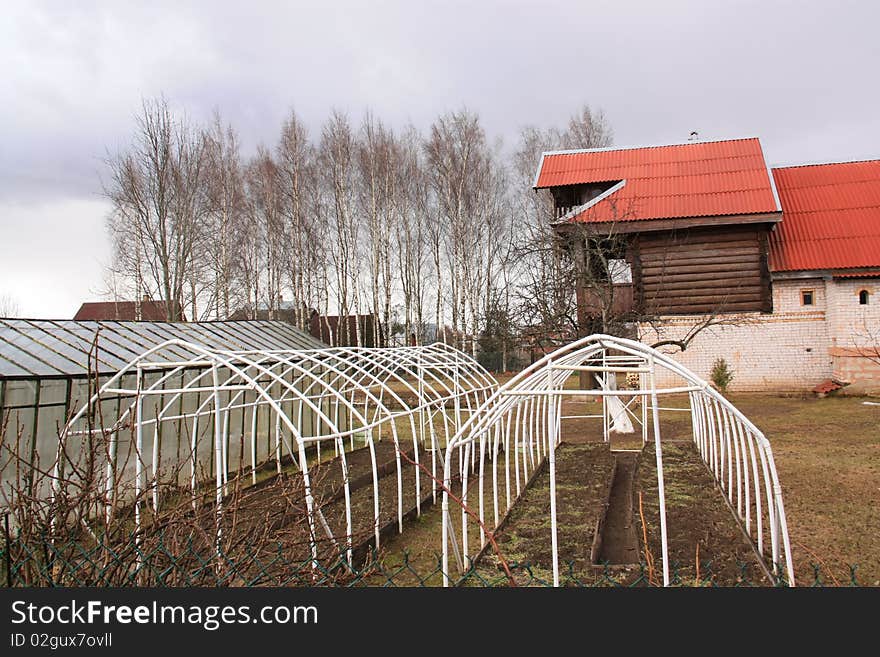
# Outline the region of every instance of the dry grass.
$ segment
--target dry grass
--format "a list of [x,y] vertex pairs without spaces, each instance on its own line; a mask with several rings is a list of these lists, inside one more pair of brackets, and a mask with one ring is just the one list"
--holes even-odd
[[824,583],[833,584],[835,579],[846,585],[850,581],[850,565],[858,565],[856,576],[859,584],[880,586],[880,430],[880,407],[864,405],[862,398],[805,398],[779,397],[755,394],[734,394],[729,397],[765,434],[771,442],[783,491],[794,560],[802,582],[814,579],[811,564],[821,565]]

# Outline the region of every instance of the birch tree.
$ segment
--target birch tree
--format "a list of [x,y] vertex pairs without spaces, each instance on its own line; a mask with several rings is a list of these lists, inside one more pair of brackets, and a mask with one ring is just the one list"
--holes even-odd
[[143,103],[132,148],[107,160],[110,176],[104,192],[112,205],[108,226],[113,244],[115,268],[132,284],[136,300],[155,295],[167,301],[167,321],[182,320],[184,308],[191,303],[195,312],[199,263],[195,255],[204,237],[201,230],[206,209],[201,187],[204,178],[203,161],[203,139],[189,127],[184,119],[174,117],[166,101],[162,98]]
[[282,128],[277,154],[286,235],[288,236],[288,267],[289,283],[293,295],[294,323],[302,329],[307,330],[309,326],[311,306],[319,304],[320,273],[325,265],[323,254],[327,237],[321,226],[314,147],[310,144],[305,126],[292,110]]
[[262,251],[261,259],[262,263],[261,269],[252,273],[251,282],[255,286],[253,298],[259,308],[259,288],[263,289],[263,296],[269,319],[277,319],[280,304],[287,257],[282,206],[282,198],[279,169],[270,152],[261,146],[256,155],[248,165],[245,177],[247,194],[247,210],[249,222],[253,225],[254,247]]
[[359,198],[360,216],[365,218],[365,240],[373,322],[373,331],[378,344],[381,325],[388,331],[391,325],[391,313],[394,276],[393,269],[399,265],[392,252],[392,246],[395,228],[399,220],[403,202],[401,184],[405,180],[398,174],[401,163],[401,148],[392,131],[368,112],[363,121],[358,149]]
[[[338,339],[341,344],[347,344],[349,337],[349,326],[346,319],[358,305],[357,294],[358,252],[357,248],[358,224],[353,214],[354,172],[354,161],[355,140],[348,118],[335,110],[323,128],[318,157],[325,187],[325,204],[329,228],[328,233],[333,241],[328,255],[334,269],[336,304],[341,319],[338,326]],[[354,329],[359,334],[357,322]],[[355,339],[360,342],[358,334]]]
[[[422,163],[419,133],[411,127],[405,131],[400,143],[400,162],[397,172],[399,179],[398,209],[395,227],[395,239],[398,261],[398,271],[403,302],[405,339],[409,343],[410,335],[414,336],[416,344],[421,345],[425,339],[425,312],[426,296],[430,278],[427,259],[430,246],[430,216],[434,209],[430,192],[430,184]],[[437,298],[441,297],[437,289]],[[439,327],[439,312],[437,319]]]
[[213,286],[210,296],[214,304],[214,318],[225,319],[246,300],[241,291],[241,276],[236,266],[238,259],[236,254],[238,239],[243,228],[245,205],[243,174],[237,132],[229,125],[224,125],[219,114],[215,113],[213,124],[205,136],[205,147],[207,173],[205,189],[208,203],[207,231],[211,237],[207,250],[210,263]]
[[[445,229],[443,237],[446,265],[449,270],[450,304],[453,330],[460,336],[460,348],[466,349],[465,336],[469,331],[472,337],[478,333],[480,317],[485,314],[485,300],[490,293],[497,264],[495,260],[498,229],[503,196],[503,176],[495,154],[489,146],[478,116],[466,110],[440,116],[433,124],[425,148],[429,176],[438,208],[439,222]],[[435,252],[435,266],[440,277],[439,253]],[[476,343],[471,339],[471,353],[476,354]],[[439,242],[439,234],[435,233],[433,237]]]

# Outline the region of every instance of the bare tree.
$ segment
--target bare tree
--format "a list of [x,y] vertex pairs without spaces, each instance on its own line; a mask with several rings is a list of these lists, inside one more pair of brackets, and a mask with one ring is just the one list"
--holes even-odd
[[399,273],[404,309],[404,332],[407,342],[412,336],[416,344],[423,344],[425,337],[425,308],[429,277],[427,263],[431,225],[439,227],[439,222],[431,222],[429,218],[434,209],[431,197],[429,181],[421,159],[420,136],[411,126],[405,133],[401,141],[401,162],[397,171],[399,188],[397,221],[395,226]]
[[583,105],[570,119],[566,131],[561,135],[563,148],[572,149],[584,149],[601,148],[611,146],[613,141],[613,132],[602,110],[592,110],[589,105]]
[[[439,243],[443,240],[445,261],[449,271],[449,291],[453,332],[461,336],[460,348],[465,349],[465,336],[469,330],[472,336],[477,333],[481,314],[493,280],[496,237],[503,197],[503,175],[496,155],[489,146],[478,116],[466,110],[440,116],[432,126],[430,136],[424,146],[431,183],[438,209],[437,228],[443,227],[442,238],[439,229],[433,233],[435,267],[440,278]],[[476,354],[476,344],[471,339],[471,352]]]
[[852,352],[859,357],[880,366],[880,322],[875,319],[872,322],[870,316],[867,312],[863,312],[858,322],[851,327],[850,343]]
[[0,294],[0,317],[5,318],[10,318],[17,317],[21,311],[20,306],[16,298],[9,294]]
[[335,275],[335,286],[336,302],[340,320],[338,327],[338,339],[343,345],[349,341],[349,328],[347,318],[357,303],[358,251],[357,247],[358,223],[353,212],[355,139],[347,116],[335,110],[323,128],[318,155],[325,185],[325,205],[329,222],[329,233],[333,242],[329,252]]
[[194,256],[203,238],[202,227],[206,209],[201,188],[203,180],[203,140],[181,119],[175,118],[164,98],[151,101],[144,101],[132,147],[127,151],[108,159],[111,178],[105,192],[113,207],[108,223],[114,247],[114,260],[117,271],[131,281],[138,302],[145,295],[157,294],[166,300],[167,321],[183,320],[184,307],[195,302],[195,282],[199,263]]
[[228,317],[243,307],[251,318],[264,306],[269,317],[280,317],[282,295],[291,291],[293,322],[308,329],[314,310],[341,316],[338,324],[324,334],[341,343],[363,344],[363,322],[349,319],[369,307],[375,337],[390,331],[396,307],[407,340],[423,341],[431,304],[439,338],[446,339],[449,323],[458,346],[477,354],[477,339],[490,323],[512,331],[515,323],[541,327],[544,335],[562,335],[561,326],[577,325],[570,279],[574,271],[550,225],[555,217],[546,194],[527,191],[540,151],[547,148],[605,146],[611,139],[605,115],[583,107],[562,130],[526,130],[509,170],[504,164],[499,144],[491,144],[477,115],[464,109],[437,117],[427,138],[411,127],[399,135],[369,112],[356,132],[344,114],[333,111],[315,144],[296,112],[289,113],[272,152],[262,146],[244,166],[236,133],[218,114],[202,132],[192,131],[161,99],[144,103],[132,147],[109,160],[112,177],[106,193],[115,206],[109,224],[114,240],[114,290],[126,284],[136,299],[162,297],[169,301],[169,319],[180,319],[186,307],[193,318]]
[[514,216],[517,220],[512,230],[516,240],[514,256],[510,262],[517,267],[514,292],[519,310],[519,320],[542,348],[569,341],[578,334],[579,326],[575,294],[577,273],[569,253],[553,226],[557,217],[553,199],[547,190],[533,190],[535,169],[544,151],[560,149],[605,147],[611,144],[612,134],[604,115],[585,106],[572,116],[565,130],[527,127],[521,132],[519,145],[512,158]]
[[397,171],[401,165],[400,147],[392,131],[368,112],[363,121],[357,159],[360,184],[359,204],[361,216],[366,218],[365,242],[368,250],[367,259],[372,307],[373,334],[378,342],[381,324],[388,330],[391,320],[393,274],[392,270],[396,265],[392,252],[392,240],[401,205],[400,176]]
[[275,160],[267,149],[259,147],[256,155],[248,164],[245,175],[245,185],[247,200],[247,215],[253,231],[253,246],[261,251],[261,256],[255,256],[261,263],[258,270],[252,271],[250,277],[253,288],[252,297],[257,308],[260,302],[260,292],[262,288],[269,319],[277,319],[280,302],[282,298],[282,287],[286,269],[286,249],[283,210],[283,196],[281,190],[281,175]]
[[289,259],[288,274],[293,296],[293,311],[295,324],[302,329],[308,329],[311,306],[319,304],[320,273],[324,266],[324,251],[326,244],[326,235],[320,221],[314,147],[309,143],[306,128],[296,114],[292,110],[282,128],[280,141],[277,147],[277,155],[287,235],[289,239],[288,249]]
[[211,298],[213,302],[213,313],[215,318],[226,319],[244,299],[241,289],[240,273],[237,269],[236,244],[244,218],[245,202],[243,175],[237,133],[229,124],[224,126],[219,113],[215,113],[213,124],[205,136],[206,172],[205,190],[208,208],[207,221],[208,232],[211,237],[207,242],[205,250],[210,260],[212,279]]

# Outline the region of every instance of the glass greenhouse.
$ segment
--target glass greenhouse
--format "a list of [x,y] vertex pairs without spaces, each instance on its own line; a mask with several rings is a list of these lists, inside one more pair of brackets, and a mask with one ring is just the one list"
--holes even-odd
[[[283,321],[238,321],[191,323],[0,319],[0,416],[5,424],[5,449],[0,481],[5,487],[18,465],[8,455],[12,451],[24,457],[38,469],[55,462],[59,433],[69,418],[86,403],[94,392],[143,353],[173,339],[199,344],[207,348],[243,350],[282,350],[323,348],[323,344],[308,334]],[[129,402],[119,397],[102,397],[102,415],[112,422]],[[165,386],[174,387],[200,374],[199,367],[181,369]],[[158,356],[169,361],[184,357],[184,351],[172,345],[162,349]],[[159,381],[166,373],[156,370],[145,374],[141,386]],[[123,377],[120,387],[137,385],[133,373]]]

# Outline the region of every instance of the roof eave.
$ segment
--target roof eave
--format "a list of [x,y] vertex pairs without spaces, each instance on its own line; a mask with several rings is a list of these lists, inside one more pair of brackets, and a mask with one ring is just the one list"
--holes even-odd
[[616,232],[650,232],[662,230],[680,229],[690,227],[709,227],[715,225],[737,225],[760,224],[765,223],[774,226],[783,220],[782,212],[777,211],[741,214],[735,215],[708,215],[685,217],[646,218],[609,221],[576,222],[571,219],[553,221],[550,225],[555,228],[562,228],[566,226],[587,225],[612,225],[616,227]]

